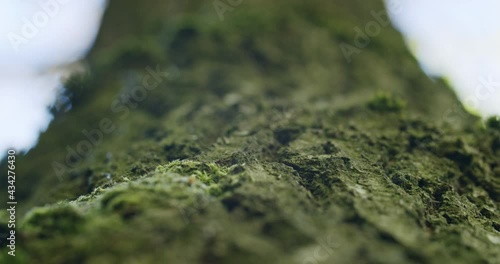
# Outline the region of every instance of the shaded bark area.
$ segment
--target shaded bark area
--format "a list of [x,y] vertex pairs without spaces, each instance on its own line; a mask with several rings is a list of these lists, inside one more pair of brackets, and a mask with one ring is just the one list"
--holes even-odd
[[[34,151],[18,160],[23,208],[26,213],[19,229],[19,263],[499,263],[500,225],[499,213],[500,133],[498,122],[492,118],[486,127],[463,110],[452,91],[443,82],[429,80],[406,49],[400,35],[389,26],[383,27],[348,63],[340,47],[344,43],[355,45],[357,27],[363,30],[371,22],[380,23],[373,14],[385,9],[379,1],[247,1],[225,13],[221,22],[212,2],[192,1],[184,3],[151,0],[147,1],[112,1],[97,47],[89,59],[90,73],[72,78],[67,85],[74,95],[72,112],[59,114]],[[137,90],[157,67],[169,76],[155,75],[159,86],[147,90],[139,97]],[[91,142],[91,149],[85,156],[78,153],[80,142]],[[109,134],[102,129],[103,119],[111,121]],[[78,155],[72,158],[69,149],[75,150]]]

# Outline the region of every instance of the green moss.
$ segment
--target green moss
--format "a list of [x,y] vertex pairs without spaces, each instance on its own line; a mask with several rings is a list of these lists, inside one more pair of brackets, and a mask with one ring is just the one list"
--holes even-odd
[[75,207],[65,204],[55,206],[38,208],[30,211],[21,225],[24,235],[30,237],[27,239],[44,239],[57,237],[62,235],[73,234],[78,231],[84,220],[81,213],[79,213]]
[[[24,177],[15,190],[19,195],[19,215],[27,211],[19,228],[19,251],[25,263],[446,263],[494,263],[499,257],[497,246],[499,228],[498,189],[500,138],[494,121],[487,130],[473,125],[479,120],[464,111],[450,89],[441,82],[430,81],[406,49],[400,35],[388,27],[349,64],[338,47],[340,43],[353,41],[356,33],[353,29],[373,20],[370,11],[384,8],[381,1],[266,1],[246,2],[226,15],[222,23],[210,3],[203,1],[173,2],[157,0],[142,2],[124,0],[112,3],[98,45],[90,58],[92,74],[71,79],[70,88],[79,93],[74,109],[55,121],[27,157],[18,157],[18,173]],[[180,73],[177,79],[163,82],[125,116],[113,112],[110,107],[115,99],[142,80],[144,68],[158,63],[165,69],[175,63]],[[118,129],[104,136],[102,142],[58,179],[50,165],[55,161],[64,163],[66,146],[74,147],[85,138],[80,131],[94,128],[103,117],[112,119]],[[385,91],[373,97],[373,89]],[[5,224],[6,214],[0,214],[1,223]]]
[[194,184],[198,181],[207,186],[208,191],[211,195],[218,196],[222,195],[223,191],[223,186],[229,184],[241,176],[241,172],[245,169],[238,169],[238,166],[235,166],[227,168],[222,167],[212,162],[208,163],[186,160],[177,160],[164,165],[158,166],[155,171],[157,173],[174,173],[185,176],[188,183],[190,184]]
[[174,172],[183,175],[190,176],[194,176],[204,183],[208,185],[216,183],[223,177],[227,175],[227,171],[223,169],[214,163],[204,163],[193,161],[186,160],[182,161],[177,160],[169,163],[166,165],[159,166],[156,168],[156,172],[164,173],[167,172]]
[[487,129],[488,128],[498,130],[500,130],[500,117],[496,116],[491,116],[493,117],[488,118],[486,122]]
[[402,99],[394,97],[395,96],[385,93],[378,93],[375,98],[368,103],[368,107],[373,110],[383,112],[398,112],[402,110],[406,105],[406,104]]
[[102,51],[102,53],[98,54],[99,64],[104,65],[109,65],[110,67],[119,68],[151,64],[155,65],[164,62],[160,59],[163,58],[163,49],[158,39],[152,36],[147,36],[143,37],[131,37],[114,44],[116,45],[109,50]]

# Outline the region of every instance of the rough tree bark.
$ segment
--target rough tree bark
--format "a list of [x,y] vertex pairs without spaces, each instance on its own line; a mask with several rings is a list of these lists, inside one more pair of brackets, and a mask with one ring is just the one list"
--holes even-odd
[[[493,118],[484,126],[478,118],[465,112],[450,89],[440,80],[431,80],[422,73],[397,32],[378,17],[384,9],[381,1],[188,1],[184,4],[158,0],[136,1],[112,1],[97,47],[89,58],[90,73],[73,77],[67,84],[73,96],[73,109],[57,117],[36,148],[18,162],[18,194],[22,207],[22,223],[18,228],[17,263],[500,263],[499,176],[500,124]],[[349,63],[342,51],[342,45],[356,48]],[[369,41],[357,39],[358,29],[368,35]],[[2,247],[3,260],[15,264]],[[1,228],[6,229],[7,214],[3,211]],[[169,76],[150,74],[158,68]]]

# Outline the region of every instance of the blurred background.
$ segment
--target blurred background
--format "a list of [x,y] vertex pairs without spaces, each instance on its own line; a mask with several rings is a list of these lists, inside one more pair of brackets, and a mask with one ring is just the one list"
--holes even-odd
[[458,96],[468,109],[484,117],[500,114],[500,53],[497,48],[500,44],[500,18],[494,13],[500,9],[499,1],[486,0],[473,2],[463,0],[459,1],[453,1],[449,0],[436,2],[432,1],[392,0],[387,0],[388,11],[396,26],[405,36],[407,44],[419,61],[424,71],[433,77],[444,78],[456,92]]

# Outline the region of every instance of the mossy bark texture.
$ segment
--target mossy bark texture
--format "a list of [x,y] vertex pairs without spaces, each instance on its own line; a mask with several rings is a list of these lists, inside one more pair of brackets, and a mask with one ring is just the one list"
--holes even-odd
[[[18,157],[19,218],[17,258],[10,258],[2,248],[2,263],[370,263],[500,263],[500,221],[498,209],[500,198],[500,125],[493,119],[483,126],[480,120],[464,111],[454,94],[442,81],[428,79],[406,48],[401,36],[378,17],[385,8],[380,1],[343,0],[219,1],[113,0],[110,5],[97,46],[88,60],[88,73],[71,78],[67,85],[72,94],[73,110],[56,114],[56,118],[35,149],[25,157]],[[348,62],[342,51],[342,43],[357,48]],[[358,43],[357,33],[371,29],[368,42]],[[3,212],[1,228],[6,228],[7,215]]]

